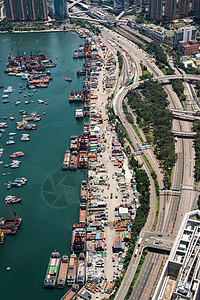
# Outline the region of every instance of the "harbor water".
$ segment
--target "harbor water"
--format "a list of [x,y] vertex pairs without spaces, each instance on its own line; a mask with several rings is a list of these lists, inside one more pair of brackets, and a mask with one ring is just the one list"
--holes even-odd
[[[21,203],[10,205],[12,212],[16,212],[18,216],[22,218],[22,225],[14,236],[7,236],[5,243],[0,248],[0,299],[8,300],[12,299],[21,300],[29,299],[56,300],[60,299],[68,289],[67,287],[63,290],[43,290],[43,283],[51,251],[57,250],[61,255],[65,254],[70,255],[70,248],[72,224],[78,221],[80,197],[80,185],[82,180],[86,178],[87,174],[86,170],[68,171],[61,171],[65,150],[69,149],[71,135],[78,135],[82,133],[84,120],[75,120],[75,108],[80,108],[81,104],[69,104],[68,98],[71,90],[82,89],[82,78],[77,77],[76,70],[82,68],[83,59],[72,60],[73,52],[84,41],[76,33],[68,32],[51,32],[49,33],[38,33],[4,34],[0,35],[0,85],[4,85],[5,90],[9,85],[15,89],[9,96],[10,103],[4,104],[0,100],[0,122],[7,122],[8,126],[2,136],[0,143],[0,148],[4,148],[4,152],[0,160],[4,162],[0,166],[0,217],[11,218],[10,214],[5,204],[4,198],[8,195],[14,195],[23,199]],[[52,58],[53,62],[57,63],[57,67],[49,69],[53,78],[49,84],[48,88],[39,89],[35,92],[26,88],[19,94],[19,83],[25,88],[26,82],[19,77],[11,76],[3,72],[6,67],[8,54],[16,55],[24,50],[28,56],[31,50],[36,52],[43,49],[47,58]],[[37,123],[37,130],[27,131],[15,131],[15,121],[21,121],[22,117],[18,112],[23,109],[28,111],[28,117],[33,111],[41,115],[41,121]],[[12,162],[8,155],[20,150],[24,152],[26,156],[18,158],[22,163],[18,169],[4,168],[4,164]],[[28,180],[25,186],[6,190],[5,183],[18,177],[24,177]],[[9,138],[9,133],[15,133],[15,145],[5,145]],[[20,139],[22,133],[30,133],[30,141],[24,143]],[[64,77],[71,77],[72,82],[65,81]],[[10,113],[14,116],[16,120],[9,120]],[[45,103],[39,104],[37,99],[42,99]],[[17,107],[15,104],[18,99],[21,103]],[[26,100],[34,101],[29,104],[25,104]],[[3,116],[8,118],[4,121]],[[1,96],[3,89],[0,89]],[[30,92],[33,96],[29,97]],[[11,270],[7,271],[8,266]]]

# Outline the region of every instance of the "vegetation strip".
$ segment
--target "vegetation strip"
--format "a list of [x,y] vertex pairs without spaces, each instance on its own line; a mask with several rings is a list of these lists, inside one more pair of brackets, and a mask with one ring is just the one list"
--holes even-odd
[[127,95],[128,99],[128,102],[132,109],[136,112],[137,116],[137,122],[142,129],[146,136],[148,142],[154,145],[154,152],[158,160],[159,160],[164,171],[164,183],[166,188],[169,189],[171,185],[170,179],[171,171],[176,162],[175,143],[174,137],[172,133],[172,126],[173,116],[171,111],[167,108],[169,103],[167,97],[167,95],[162,86],[158,81],[149,80],[139,85],[140,93],[136,90],[130,90]]

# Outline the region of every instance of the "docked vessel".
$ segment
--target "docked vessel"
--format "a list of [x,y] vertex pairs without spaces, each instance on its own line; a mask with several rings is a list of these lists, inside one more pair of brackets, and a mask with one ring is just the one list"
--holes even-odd
[[70,146],[70,150],[73,151],[78,149],[78,139],[76,135],[72,135],[74,136],[71,136]]
[[74,295],[75,296],[79,289],[79,285],[75,284],[72,285],[72,286],[67,292],[60,300],[69,300],[73,299]]
[[62,166],[62,170],[68,170],[70,166],[70,152],[68,149],[65,153],[65,154]]
[[81,190],[80,201],[83,202],[87,202],[88,195],[88,191],[87,182],[86,180],[83,180],[81,184]]
[[84,253],[82,251],[79,255],[78,259],[77,272],[77,277],[76,281],[78,285],[84,285],[85,281],[86,270],[85,257]]
[[8,205],[9,204],[21,202],[22,198],[17,198],[14,196],[8,195],[7,197],[6,195],[5,201]]
[[88,158],[87,151],[79,151],[78,162],[78,168],[83,169],[87,169],[88,167]]
[[70,257],[68,272],[67,277],[67,284],[70,285],[75,284],[76,279],[77,265],[77,257],[75,253],[72,253]]
[[76,223],[74,224],[73,225],[72,231],[71,244],[71,251],[77,253],[85,252],[86,250],[86,235],[85,224],[83,223]]
[[55,288],[57,278],[60,264],[60,254],[57,252],[52,252],[51,256],[50,257],[48,266],[46,274],[43,285],[44,288]]
[[78,158],[78,152],[77,151],[73,151],[71,154],[70,161],[70,165],[69,169],[72,170],[77,170]]
[[69,261],[67,255],[63,255],[61,259],[60,268],[57,280],[57,288],[64,288],[66,281],[67,274]]

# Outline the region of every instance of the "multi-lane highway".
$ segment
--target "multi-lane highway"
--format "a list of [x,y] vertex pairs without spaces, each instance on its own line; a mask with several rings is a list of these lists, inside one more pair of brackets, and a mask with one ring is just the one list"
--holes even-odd
[[[172,188],[177,189],[181,192],[177,194],[163,192],[161,195],[161,211],[157,226],[158,231],[169,233],[177,232],[181,222],[184,213],[190,210],[193,204],[193,200],[195,197],[194,192],[191,188],[193,184],[194,151],[191,140],[185,139],[187,140],[178,139],[176,145],[176,150],[178,157],[177,162],[174,168],[173,173]],[[146,68],[158,78],[164,79],[164,75],[142,50],[132,43],[124,38],[113,32],[105,29],[103,35],[110,39],[114,43],[116,42],[121,51],[125,50],[134,59],[137,69],[137,71],[136,82],[141,74],[140,63],[141,62],[148,67]],[[130,299],[147,299],[152,293],[152,282],[156,282],[160,272],[157,266],[163,264],[163,258],[161,258],[160,254],[154,254],[154,265],[152,265],[152,272],[150,272],[151,284],[148,283],[145,279],[141,282],[141,278],[145,273],[143,269],[138,279],[138,282],[140,279],[140,285],[136,285],[139,289],[138,294],[140,298],[135,296],[135,287]],[[130,136],[131,139],[136,146],[139,141],[134,131],[124,116],[121,104],[128,90],[125,86],[117,93],[113,104],[115,111],[120,118]],[[116,299],[123,299],[127,292],[141,254],[136,257],[132,257],[129,267],[123,281],[122,285],[117,294]],[[182,106],[177,96],[173,91],[171,86],[167,85],[165,88],[169,96],[170,108],[174,109],[183,110]],[[160,169],[153,153],[149,154],[145,153],[153,168],[157,174],[160,186],[162,188],[162,173]],[[191,132],[191,125],[189,122],[176,120],[173,123],[173,129],[176,131],[180,131]],[[150,254],[149,254],[144,264],[144,269],[147,268],[149,273],[149,264],[152,258]],[[155,200],[151,200],[151,218],[153,215],[153,209],[155,209]],[[148,222],[146,228],[151,229],[152,222]],[[182,189],[183,182],[187,189]],[[141,236],[144,237],[146,233],[142,232]],[[178,77],[182,78],[182,75],[178,75]],[[153,187],[150,191],[154,191]],[[147,169],[148,176],[150,175]]]

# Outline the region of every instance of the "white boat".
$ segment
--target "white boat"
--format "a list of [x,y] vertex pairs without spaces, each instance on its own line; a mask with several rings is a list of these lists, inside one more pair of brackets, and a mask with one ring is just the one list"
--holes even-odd
[[10,139],[7,141],[6,140],[6,144],[9,145],[15,144],[15,141]]
[[16,101],[15,105],[17,106],[18,105],[22,102],[18,101]]
[[10,136],[15,135],[17,134],[15,133],[11,133],[13,132],[9,133]]
[[40,104],[44,103],[44,101],[40,99],[38,99],[38,103]]
[[30,134],[22,134],[22,135],[21,139],[20,137],[21,141],[29,141],[30,140],[29,135]]
[[2,98],[8,98],[8,96],[9,95],[6,94],[2,95]]

